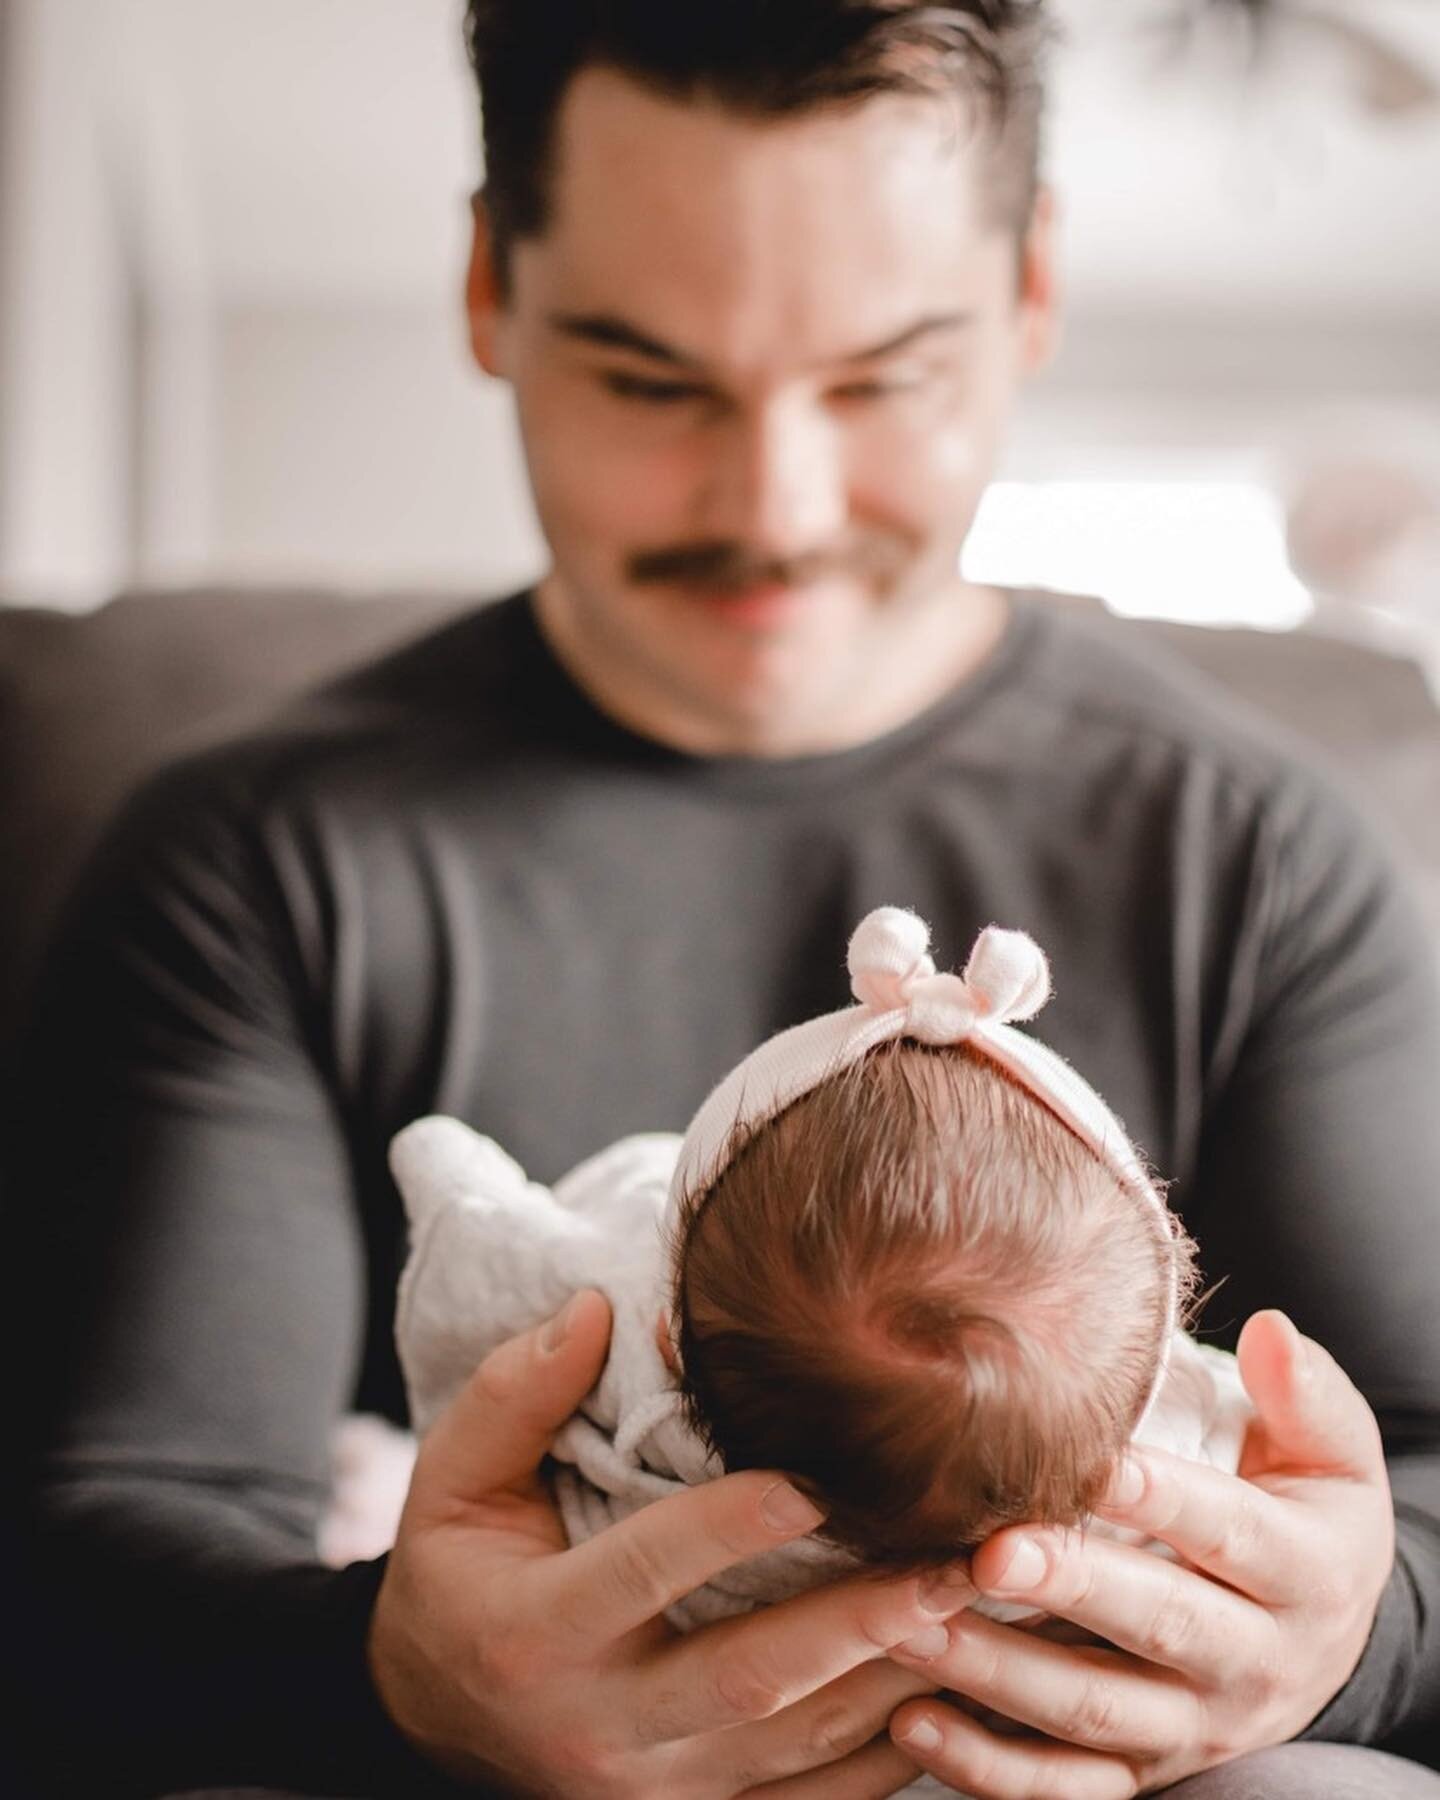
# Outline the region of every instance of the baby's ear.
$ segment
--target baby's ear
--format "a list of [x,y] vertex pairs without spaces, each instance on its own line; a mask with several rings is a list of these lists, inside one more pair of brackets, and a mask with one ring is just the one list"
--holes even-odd
[[670,1315],[667,1308],[662,1308],[657,1316],[656,1325],[656,1343],[660,1354],[671,1374],[678,1377],[680,1373],[680,1362],[671,1331]]

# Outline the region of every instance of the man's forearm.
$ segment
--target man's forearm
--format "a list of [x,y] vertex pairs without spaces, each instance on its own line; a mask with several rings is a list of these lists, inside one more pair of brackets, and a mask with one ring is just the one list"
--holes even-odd
[[364,1648],[382,1564],[357,1564],[338,1572],[318,1566],[287,1514],[294,1501],[250,1491],[226,1493],[198,1475],[157,1477],[99,1471],[46,1484],[26,1544],[22,1637],[33,1753],[47,1787],[61,1794],[149,1793],[201,1786],[260,1784],[331,1794],[422,1794],[430,1787],[428,1772],[390,1726],[369,1679]]
[[1348,1682],[1304,1733],[1304,1738],[1369,1745],[1392,1745],[1440,1766],[1440,1456],[1393,1459],[1390,1471],[1396,1506],[1396,1562],[1381,1600],[1369,1642]]

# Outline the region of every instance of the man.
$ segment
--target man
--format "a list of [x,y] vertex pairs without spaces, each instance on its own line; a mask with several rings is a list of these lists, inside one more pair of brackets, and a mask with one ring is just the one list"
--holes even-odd
[[[476,357],[513,385],[552,569],[537,591],[485,610],[332,691],[256,740],[182,769],[142,796],[91,875],[54,964],[31,1060],[23,1263],[55,1303],[44,1336],[33,1653],[51,1763],[85,1792],[255,1782],[327,1792],[420,1792],[430,1772],[506,1794],[879,1797],[927,1770],[971,1795],[1285,1794],[1434,1794],[1433,1776],[1361,1745],[1414,1742],[1440,1719],[1440,1340],[1431,1303],[1440,1025],[1427,954],[1384,866],[1333,803],[1256,732],[1180,681],[1024,599],[962,582],[956,567],[1018,383],[1045,358],[1054,320],[1049,201],[1035,184],[1037,5],[729,1],[721,8],[476,1],[469,26],[486,100],[488,190],[478,209],[468,302]],[[1062,983],[1045,1035],[1084,1065],[1167,1175],[1222,1291],[1206,1318],[1240,1353],[1259,1416],[1239,1479],[1146,1456],[1118,1475],[1108,1514],[1174,1544],[1179,1561],[1039,1530],[1010,1530],[945,1571],[843,1584],[679,1640],[660,1619],[666,1603],[728,1563],[815,1527],[817,1514],[776,1472],[741,1471],[567,1551],[539,1473],[549,1435],[596,1378],[608,1321],[595,1295],[493,1356],[426,1442],[389,1563],[322,1571],[311,1555],[326,1429],[351,1402],[403,1410],[388,1329],[402,1228],[383,1160],[389,1134],[422,1111],[452,1111],[493,1133],[543,1180],[625,1130],[679,1125],[716,1075],[769,1030],[835,1003],[845,929],[872,903],[912,904],[952,950],[992,916],[1035,932]],[[1036,1635],[966,1615],[973,1589],[1024,1597],[1080,1629]],[[1275,1306],[1336,1351],[1361,1393]]]

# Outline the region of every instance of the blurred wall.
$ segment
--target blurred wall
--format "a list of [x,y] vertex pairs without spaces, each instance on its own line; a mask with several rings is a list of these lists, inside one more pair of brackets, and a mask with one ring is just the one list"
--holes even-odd
[[449,309],[234,309],[221,321],[219,360],[220,449],[216,477],[213,566],[235,577],[333,580],[359,587],[398,582],[496,591],[525,582],[540,568],[543,554],[524,478],[507,388],[485,380],[467,360],[458,294]]
[[72,598],[95,598],[123,580],[134,564],[135,291],[128,262],[128,229],[109,146],[108,104],[101,76],[105,61],[95,40],[98,15],[84,0],[0,0],[0,590],[52,592]]
[[[461,50],[454,0],[0,0],[0,595],[84,607],[125,584],[306,579],[361,587],[424,584],[494,591],[529,577],[542,558],[505,395],[470,367],[459,320],[469,192],[478,162],[474,91]],[[1056,0],[1073,40],[1057,71],[1053,163],[1060,174],[1070,325],[1057,366],[1035,386],[1016,423],[1004,473],[1014,479],[1234,468],[1280,481],[1295,454],[1353,412],[1440,424],[1440,108],[1392,119],[1365,115],[1335,70],[1277,83],[1241,122],[1233,70],[1163,88],[1143,78],[1116,24],[1141,8]],[[1440,6],[1375,0],[1375,18],[1440,61]]]

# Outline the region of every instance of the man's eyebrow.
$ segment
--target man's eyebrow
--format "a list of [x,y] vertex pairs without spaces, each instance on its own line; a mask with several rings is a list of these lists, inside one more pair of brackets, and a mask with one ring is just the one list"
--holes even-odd
[[973,315],[967,312],[959,311],[925,317],[885,341],[847,354],[835,359],[841,362],[855,362],[876,360],[910,347],[919,340],[927,336],[968,326],[973,322]]
[[[695,373],[704,372],[703,362],[652,336],[615,315],[554,313],[547,320],[551,327],[569,337],[606,348],[629,350],[646,358]],[[968,326],[974,316],[965,311],[927,316],[884,341],[826,360],[836,363],[852,363],[876,360],[907,348],[927,336]]]
[[549,315],[548,324],[563,335],[603,347],[629,350],[653,360],[698,372],[703,366],[700,362],[616,316],[607,314],[571,314],[562,312]]

